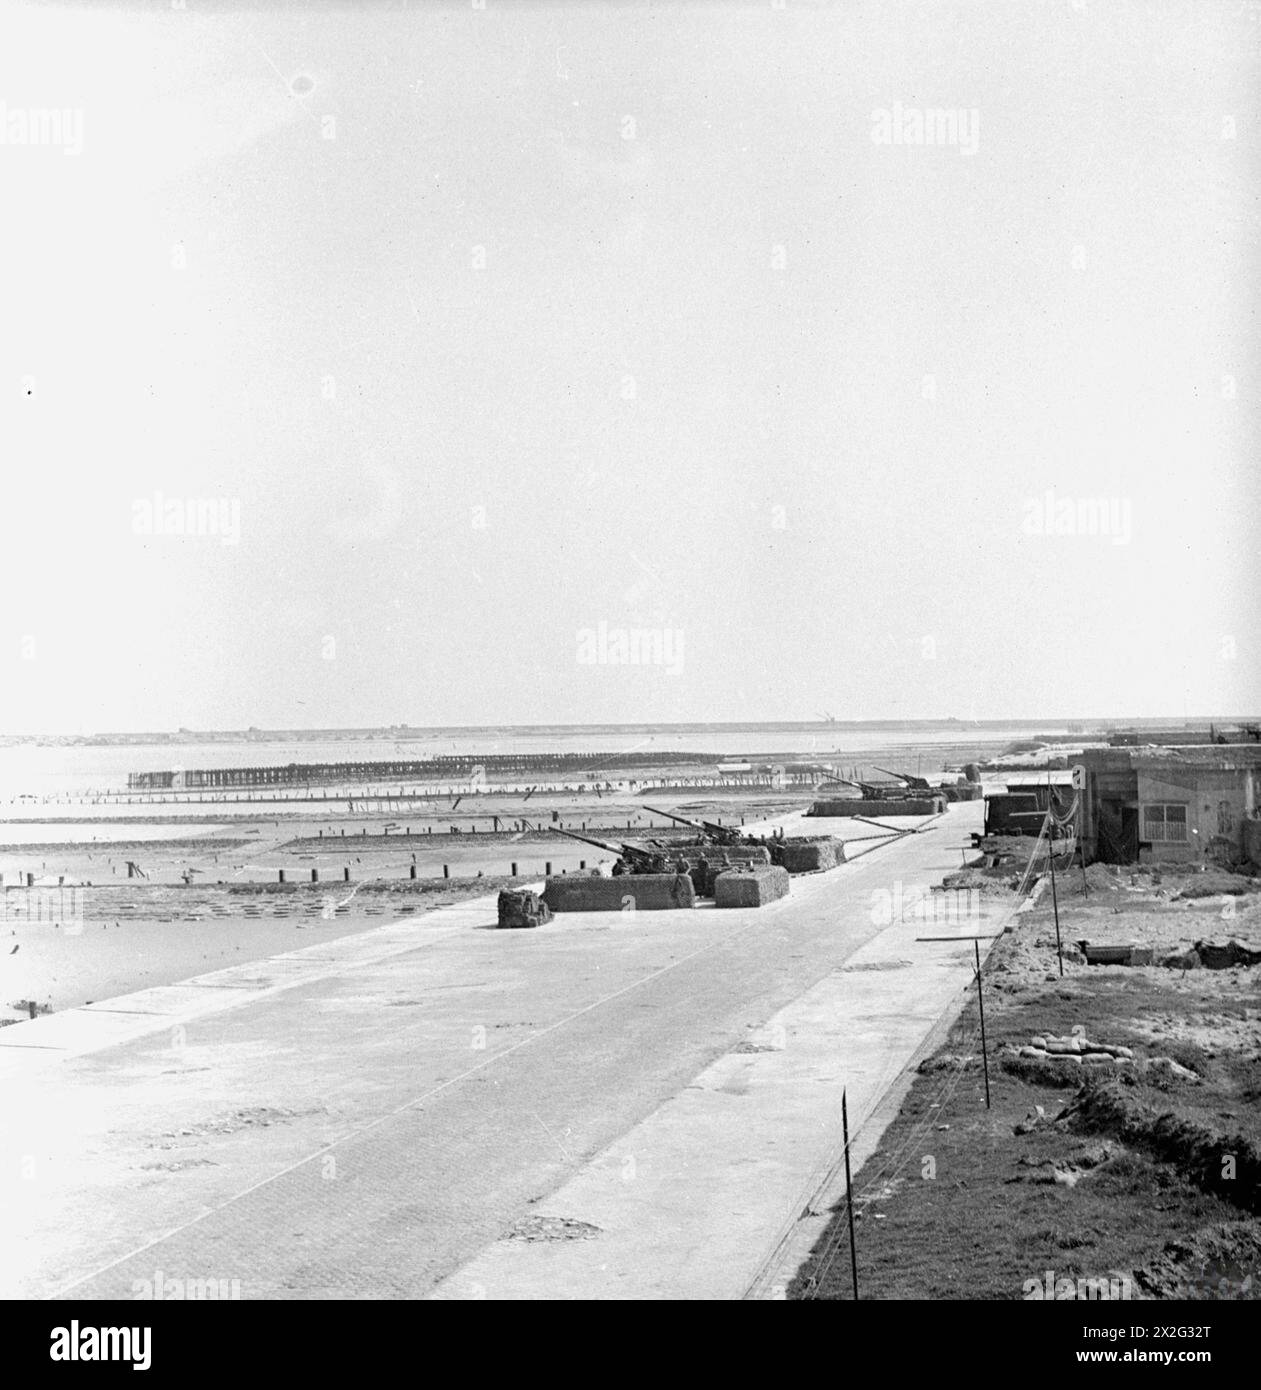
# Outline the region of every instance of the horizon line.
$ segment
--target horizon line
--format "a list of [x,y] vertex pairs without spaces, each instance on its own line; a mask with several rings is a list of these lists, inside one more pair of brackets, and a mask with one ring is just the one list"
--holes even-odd
[[1251,724],[1261,722],[1257,715],[1228,715],[1183,716],[1149,715],[1002,717],[967,719],[956,716],[908,718],[869,718],[814,720],[783,720],[761,719],[708,721],[627,722],[611,721],[510,724],[506,723],[429,725],[398,724],[362,726],[322,725],[231,728],[119,729],[81,733],[62,731],[0,733],[0,744],[45,739],[122,739],[164,741],[190,741],[200,737],[279,738],[292,735],[388,735],[400,733],[432,735],[478,732],[538,732],[560,730],[636,730],[683,731],[764,729],[805,730],[847,728],[943,727],[955,724],[964,728],[1014,728],[1080,725],[1070,732],[1149,726],[1191,729],[1216,725]]

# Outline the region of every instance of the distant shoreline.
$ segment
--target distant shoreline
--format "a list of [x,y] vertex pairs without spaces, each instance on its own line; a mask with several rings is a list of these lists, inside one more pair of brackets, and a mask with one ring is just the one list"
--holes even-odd
[[730,721],[658,723],[582,723],[421,726],[402,725],[359,728],[329,728],[149,731],[88,734],[0,734],[0,747],[27,746],[136,746],[203,744],[212,742],[259,743],[346,740],[408,742],[480,735],[613,734],[653,734],[799,732],[813,731],[957,729],[961,731],[1020,730],[1042,733],[1077,733],[1108,732],[1137,727],[1170,730],[1204,729],[1210,726],[1257,722],[1257,715],[1221,715],[1190,719],[1170,717],[1003,719],[843,719],[804,721]]

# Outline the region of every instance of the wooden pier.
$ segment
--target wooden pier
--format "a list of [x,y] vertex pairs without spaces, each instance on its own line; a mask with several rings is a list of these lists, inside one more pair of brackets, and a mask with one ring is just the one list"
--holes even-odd
[[684,752],[637,751],[618,753],[499,754],[479,756],[450,755],[422,761],[382,761],[327,763],[295,763],[246,767],[183,769],[130,773],[127,788],[134,791],[185,790],[240,788],[298,787],[323,784],[372,783],[403,781],[467,782],[509,773],[597,774],[613,769],[706,763],[706,755]]

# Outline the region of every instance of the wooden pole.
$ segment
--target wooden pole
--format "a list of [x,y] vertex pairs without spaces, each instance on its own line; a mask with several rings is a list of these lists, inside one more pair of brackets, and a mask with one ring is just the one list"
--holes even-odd
[[847,1106],[847,1091],[843,1088],[842,1101],[842,1108],[844,1151],[846,1178],[846,1195],[851,1254],[851,1267],[853,1294],[855,1302],[859,1297],[858,1279],[856,1259],[855,1230],[852,1196],[852,1184],[850,1162],[850,1151]]
[[979,955],[979,941],[974,939],[974,945],[980,1021],[986,1100],[987,1109],[991,1108],[991,1102],[988,1067],[987,1048],[983,1002],[983,990],[981,966]]
[[1050,866],[1057,945],[1057,953],[1060,978],[1063,977],[1062,945],[1058,912],[1058,904],[1054,858],[1054,826],[1048,811],[1047,823]]

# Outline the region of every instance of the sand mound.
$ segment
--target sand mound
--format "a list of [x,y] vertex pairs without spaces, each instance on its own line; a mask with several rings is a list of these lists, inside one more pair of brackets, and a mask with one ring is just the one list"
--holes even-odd
[[1194,1233],[1186,1238],[1168,1242],[1158,1259],[1132,1273],[1134,1282],[1150,1297],[1186,1300],[1261,1299],[1261,1283],[1254,1274],[1261,1265],[1261,1232],[1252,1221],[1222,1223]]
[[1176,1164],[1198,1185],[1249,1211],[1261,1211],[1261,1147],[1242,1133],[1224,1135],[1172,1109],[1158,1110],[1125,1080],[1088,1078],[1077,1098],[1056,1119],[1078,1132],[1114,1137],[1132,1147],[1142,1149],[1158,1159]]

